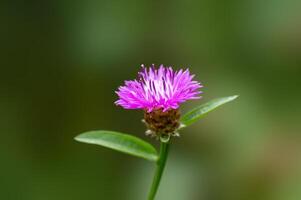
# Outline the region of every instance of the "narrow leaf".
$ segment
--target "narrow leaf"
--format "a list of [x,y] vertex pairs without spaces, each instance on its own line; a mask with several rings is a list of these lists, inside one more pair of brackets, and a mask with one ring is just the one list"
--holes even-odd
[[150,144],[146,142],[141,139],[134,136],[122,133],[111,131],[100,130],[98,131],[92,131],[81,134],[74,138],[78,141],[86,143],[99,145],[119,151],[125,153],[152,161],[157,161],[158,157],[158,155],[156,149]]
[[215,99],[208,102],[193,109],[187,113],[181,118],[181,122],[184,126],[185,127],[192,124],[193,123],[203,117],[208,113],[212,111],[218,107],[222,105],[231,101],[232,101],[238,97],[238,95],[234,95],[236,96],[232,96],[220,98]]

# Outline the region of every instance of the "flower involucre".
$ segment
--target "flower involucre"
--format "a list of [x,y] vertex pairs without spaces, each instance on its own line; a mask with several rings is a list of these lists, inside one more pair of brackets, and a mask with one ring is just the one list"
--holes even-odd
[[124,86],[120,86],[118,91],[115,91],[120,98],[115,103],[120,106],[126,109],[143,109],[149,112],[160,109],[164,112],[168,111],[170,109],[178,109],[180,104],[187,100],[194,99],[199,99],[202,92],[198,90],[203,86],[198,82],[193,80],[194,76],[195,75],[191,75],[188,69],[184,70],[175,71],[170,67],[164,67],[162,64],[157,70],[153,64],[151,67],[147,68],[142,65],[142,70],[138,74],[138,80],[134,80],[126,81]]

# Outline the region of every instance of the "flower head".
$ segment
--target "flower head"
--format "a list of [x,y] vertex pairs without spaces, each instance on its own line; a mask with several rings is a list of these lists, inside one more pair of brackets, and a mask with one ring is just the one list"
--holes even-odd
[[143,109],[149,112],[153,112],[151,111],[161,109],[165,112],[170,109],[178,109],[180,104],[188,100],[192,99],[196,99],[200,98],[199,94],[203,93],[198,89],[203,86],[198,82],[193,80],[194,76],[195,75],[191,75],[188,69],[184,70],[175,71],[170,67],[164,67],[162,64],[157,70],[153,64],[151,67],[147,68],[142,65],[142,70],[138,74],[138,80],[125,81],[125,85],[120,87],[116,93],[120,97],[115,103],[120,106],[126,109]]

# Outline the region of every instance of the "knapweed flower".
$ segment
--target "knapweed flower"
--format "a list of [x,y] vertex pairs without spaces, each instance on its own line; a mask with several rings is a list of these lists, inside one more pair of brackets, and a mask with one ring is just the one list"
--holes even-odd
[[193,79],[195,75],[191,75],[188,69],[184,70],[174,71],[172,67],[164,67],[162,64],[157,70],[154,65],[148,68],[142,65],[142,69],[138,74],[138,79],[134,80],[126,81],[124,86],[120,86],[116,92],[120,99],[115,102],[115,104],[121,106],[126,109],[142,109],[145,111],[144,120],[148,128],[147,134],[158,137],[162,135],[175,135],[177,130],[180,125],[179,121],[180,117],[179,107],[182,102],[193,99],[199,99],[202,92],[198,90],[203,86],[198,82]]

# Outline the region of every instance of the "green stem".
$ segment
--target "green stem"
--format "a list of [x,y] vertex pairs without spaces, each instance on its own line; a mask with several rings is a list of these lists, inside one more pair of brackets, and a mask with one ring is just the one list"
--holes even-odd
[[160,183],[161,178],[163,173],[167,158],[169,149],[169,143],[167,142],[163,142],[161,141],[160,149],[159,158],[157,162],[157,165],[155,173],[150,191],[149,193],[148,200],[154,200],[156,194]]

